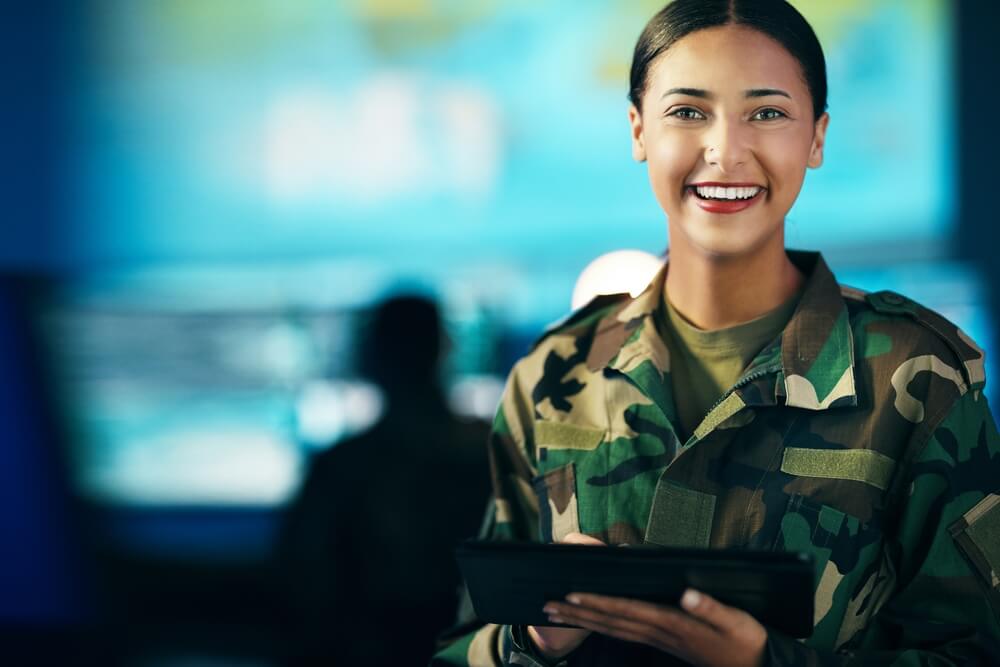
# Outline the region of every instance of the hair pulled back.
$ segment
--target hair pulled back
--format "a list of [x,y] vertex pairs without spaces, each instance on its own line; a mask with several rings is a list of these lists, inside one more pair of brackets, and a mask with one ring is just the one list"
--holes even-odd
[[641,99],[646,87],[649,67],[656,59],[682,38],[696,31],[719,26],[736,25],[754,29],[770,37],[782,45],[800,64],[803,76],[811,95],[815,119],[819,119],[827,108],[827,86],[825,58],[819,41],[806,19],[786,0],[675,0],[666,6],[647,23],[636,44],[631,67],[629,99],[641,111]]

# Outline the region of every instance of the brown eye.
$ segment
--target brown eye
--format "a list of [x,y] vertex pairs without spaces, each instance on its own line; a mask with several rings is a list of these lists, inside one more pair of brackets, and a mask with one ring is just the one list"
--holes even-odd
[[752,119],[767,121],[780,119],[788,116],[779,110],[772,108],[766,108],[760,110],[753,115]]
[[699,111],[691,107],[681,107],[670,112],[666,115],[688,121],[697,120],[702,120],[706,117]]

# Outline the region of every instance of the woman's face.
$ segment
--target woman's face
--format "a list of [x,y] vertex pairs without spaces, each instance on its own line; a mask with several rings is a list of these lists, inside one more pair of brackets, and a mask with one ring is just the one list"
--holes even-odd
[[810,93],[797,60],[776,41],[757,31],[736,25],[701,30],[685,36],[651,64],[640,112],[630,109],[634,158],[647,161],[653,192],[669,219],[671,252],[697,252],[718,258],[752,254],[768,244],[784,244],[784,219],[800,191],[806,167],[820,167],[828,114],[815,121]]

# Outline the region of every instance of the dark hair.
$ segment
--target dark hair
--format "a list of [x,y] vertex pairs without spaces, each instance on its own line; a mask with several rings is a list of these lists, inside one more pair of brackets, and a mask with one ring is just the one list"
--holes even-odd
[[423,295],[402,293],[392,296],[378,305],[363,324],[360,334],[361,357],[360,372],[390,393],[395,388],[436,382],[436,375],[444,350],[444,332],[440,312],[435,302]]
[[641,111],[641,97],[646,88],[648,72],[651,63],[683,37],[698,30],[727,25],[747,26],[772,38],[782,45],[800,64],[805,82],[811,94],[815,120],[825,112],[827,103],[827,87],[825,58],[819,41],[806,19],[786,0],[675,0],[658,12],[646,25],[636,44],[631,67],[629,99]]

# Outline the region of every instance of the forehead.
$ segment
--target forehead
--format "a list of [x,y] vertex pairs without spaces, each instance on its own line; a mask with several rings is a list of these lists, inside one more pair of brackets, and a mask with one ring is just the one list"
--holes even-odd
[[703,88],[723,95],[730,90],[740,92],[752,88],[780,88],[795,96],[809,96],[800,64],[779,42],[759,31],[742,26],[730,25],[696,31],[680,39],[652,63],[647,79],[648,93],[675,87]]

